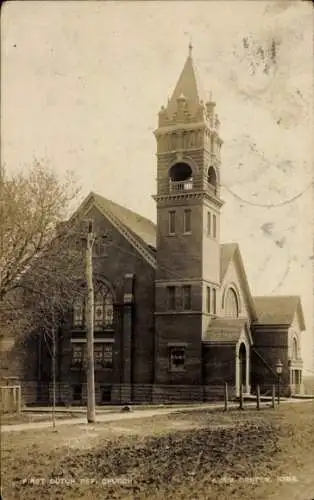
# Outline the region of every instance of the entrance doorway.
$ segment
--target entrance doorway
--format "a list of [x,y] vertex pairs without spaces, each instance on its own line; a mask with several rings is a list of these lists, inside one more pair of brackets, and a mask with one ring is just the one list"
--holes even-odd
[[247,358],[246,347],[244,343],[241,343],[239,351],[239,370],[240,368],[239,384],[241,384],[245,392],[246,389],[247,383]]

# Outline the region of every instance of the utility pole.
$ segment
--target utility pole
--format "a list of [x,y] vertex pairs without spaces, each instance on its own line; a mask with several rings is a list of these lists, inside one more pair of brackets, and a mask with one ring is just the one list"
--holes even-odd
[[56,424],[56,417],[55,413],[56,407],[56,337],[55,339],[56,333],[55,322],[54,299],[54,295],[52,295],[51,306],[51,318],[52,326],[51,324],[52,344],[52,397],[53,401],[52,418],[53,428],[55,428]]
[[89,221],[86,250],[86,271],[87,293],[87,319],[86,323],[87,335],[87,357],[86,361],[87,387],[87,419],[88,423],[95,423],[96,419],[95,410],[95,390],[94,367],[94,300],[93,277],[92,251],[95,238],[93,231],[92,222]]

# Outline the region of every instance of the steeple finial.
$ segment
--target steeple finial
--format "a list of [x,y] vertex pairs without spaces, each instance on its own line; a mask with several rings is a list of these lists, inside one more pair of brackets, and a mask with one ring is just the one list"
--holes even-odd
[[190,40],[189,45],[188,49],[189,47],[189,57],[193,56],[192,55],[192,53],[193,47],[191,39]]

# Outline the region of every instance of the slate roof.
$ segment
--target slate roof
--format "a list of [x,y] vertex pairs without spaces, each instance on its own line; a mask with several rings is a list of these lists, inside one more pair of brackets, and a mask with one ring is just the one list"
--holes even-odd
[[270,325],[281,324],[290,325],[294,318],[296,312],[299,311],[301,316],[301,326],[305,327],[300,298],[299,296],[258,296],[252,298],[254,300],[258,318],[258,323],[266,325]]
[[232,343],[236,344],[239,340],[242,331],[245,325],[246,321],[245,319],[235,318],[217,318],[213,319],[209,325],[204,338],[205,343],[213,344]]

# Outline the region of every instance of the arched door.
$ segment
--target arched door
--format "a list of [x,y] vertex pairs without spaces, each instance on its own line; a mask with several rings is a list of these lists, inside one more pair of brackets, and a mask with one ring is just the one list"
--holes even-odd
[[239,351],[239,368],[240,372],[239,381],[240,385],[242,385],[244,390],[246,390],[247,382],[247,356],[246,347],[244,343],[241,343]]

